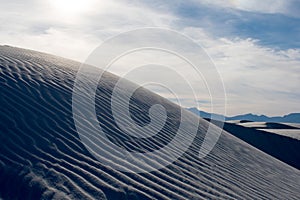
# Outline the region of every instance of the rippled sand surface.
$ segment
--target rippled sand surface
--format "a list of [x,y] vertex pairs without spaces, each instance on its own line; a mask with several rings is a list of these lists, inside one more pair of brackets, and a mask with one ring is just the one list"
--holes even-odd
[[[6,199],[160,199],[300,199],[300,171],[252,147],[246,143],[224,131],[217,144],[211,153],[203,159],[198,158],[198,153],[209,123],[191,114],[192,119],[199,120],[200,124],[197,135],[187,152],[172,164],[162,169],[148,173],[133,174],[118,171],[96,160],[86,149],[80,140],[74,124],[72,109],[72,91],[76,73],[80,65],[76,62],[47,54],[5,46],[0,46],[0,80],[1,84],[0,93],[1,104],[0,117],[0,197]],[[129,151],[149,151],[160,148],[172,140],[180,122],[180,108],[166,100],[142,88],[137,91],[133,98],[132,105],[132,116],[137,122],[142,124],[148,122],[147,109],[152,105],[158,103],[164,106],[168,112],[168,120],[163,129],[157,136],[148,139],[136,141],[131,137],[125,135],[117,128],[111,113],[110,100],[111,93],[118,77],[106,72],[104,81],[99,84],[96,100],[96,111],[98,115],[99,124],[103,127],[110,140]],[[186,134],[190,134],[189,129],[185,129]],[[128,83],[128,87],[133,83]]]

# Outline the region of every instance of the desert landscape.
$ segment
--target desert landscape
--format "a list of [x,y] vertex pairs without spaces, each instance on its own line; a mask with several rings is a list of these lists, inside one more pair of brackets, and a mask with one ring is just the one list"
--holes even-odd
[[[162,169],[148,173],[124,173],[113,169],[96,160],[82,144],[75,129],[72,113],[71,99],[73,82],[80,63],[43,53],[6,46],[0,46],[1,83],[1,143],[0,194],[3,199],[129,199],[275,199],[300,199],[299,186],[300,174],[299,170],[263,152],[234,136],[226,126],[218,142],[210,154],[203,159],[199,159],[197,153],[203,140],[208,125],[207,121],[191,113],[189,115],[190,119],[198,120],[200,124],[198,130],[197,135],[189,149],[177,161]],[[107,72],[104,81],[97,88],[96,112],[105,117],[99,117],[99,122],[105,128],[109,138],[116,144],[125,148],[130,151],[142,151],[160,147],[171,139],[177,126],[181,108],[167,100],[141,87],[133,99],[134,108],[132,110],[136,121],[142,123],[147,121],[147,113],[145,109],[158,102],[167,108],[168,116],[167,122],[161,132],[155,137],[139,140],[122,134],[112,121],[111,109],[108,102],[114,85],[119,78]],[[124,166],[131,165],[131,163],[124,163]],[[128,88],[133,83],[128,82]],[[189,134],[188,128],[185,133]]]
[[160,0],[25,0],[0,1],[0,200],[149,200],[229,200],[300,200],[300,5],[298,0],[176,0],[172,1]]

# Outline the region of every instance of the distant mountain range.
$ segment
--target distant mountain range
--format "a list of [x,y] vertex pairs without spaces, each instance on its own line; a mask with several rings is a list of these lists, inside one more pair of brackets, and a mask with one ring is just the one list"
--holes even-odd
[[259,122],[276,122],[295,123],[300,123],[300,113],[292,113],[287,115],[281,116],[269,117],[265,115],[256,115],[251,113],[229,117],[217,114],[208,113],[203,111],[201,111],[196,108],[186,108],[193,113],[198,115],[203,118],[212,118],[217,120],[221,120],[225,119],[225,121],[238,120],[243,120]]

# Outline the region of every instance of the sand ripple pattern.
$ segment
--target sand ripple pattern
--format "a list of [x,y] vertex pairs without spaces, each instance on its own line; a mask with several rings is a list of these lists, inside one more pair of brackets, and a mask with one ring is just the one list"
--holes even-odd
[[[209,123],[192,114],[190,117],[199,121],[201,125],[198,130],[197,136],[186,153],[175,162],[163,169],[149,173],[133,174],[118,171],[104,165],[95,159],[85,148],[80,140],[75,127],[72,115],[72,90],[76,73],[80,65],[76,62],[47,54],[5,46],[0,46],[0,104],[0,198],[9,199],[165,199],[300,199],[300,171],[256,149],[227,133],[223,132],[217,144],[211,153],[203,159],[199,159],[198,153]],[[96,111],[99,116],[99,122],[112,142],[130,151],[136,151],[140,152],[158,149],[167,144],[173,138],[180,119],[180,108],[166,100],[142,88],[138,89],[132,100],[131,112],[133,120],[141,124],[147,123],[149,119],[147,108],[158,102],[168,110],[168,122],[159,134],[148,139],[136,140],[121,132],[114,122],[110,106],[110,98],[114,85],[120,78],[106,72],[104,81],[99,84],[96,101]],[[190,134],[188,128],[185,134]]]

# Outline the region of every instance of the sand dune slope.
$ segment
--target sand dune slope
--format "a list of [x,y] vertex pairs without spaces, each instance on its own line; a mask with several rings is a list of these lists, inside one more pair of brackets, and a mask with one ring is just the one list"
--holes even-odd
[[224,130],[250,144],[262,151],[300,170],[300,142],[299,138],[300,130],[297,126],[297,124],[284,124],[280,123],[258,122],[249,122],[241,123],[225,122],[223,128]]
[[[79,64],[69,60],[37,52],[4,46],[0,46],[0,103],[0,198],[9,199],[153,199],[300,199],[300,171],[285,164],[243,142],[227,133],[223,132],[217,144],[211,153],[203,159],[199,158],[197,154],[209,123],[191,114],[191,118],[201,121],[197,136],[188,151],[174,163],[162,169],[148,173],[132,174],[118,171],[98,161],[89,153],[81,142],[75,127],[72,112],[72,92],[74,81]],[[96,110],[99,117],[99,124],[104,127],[105,132],[112,141],[130,151],[149,151],[160,148],[168,143],[173,137],[178,127],[180,108],[166,100],[148,91],[141,88],[136,92],[132,101],[132,116],[139,124],[148,123],[147,110],[151,105],[158,103],[164,106],[168,112],[168,122],[157,136],[137,141],[123,134],[119,130],[114,123],[110,108],[110,95],[118,77],[107,73],[104,82],[100,83],[97,91]],[[185,133],[190,134],[188,128]]]

